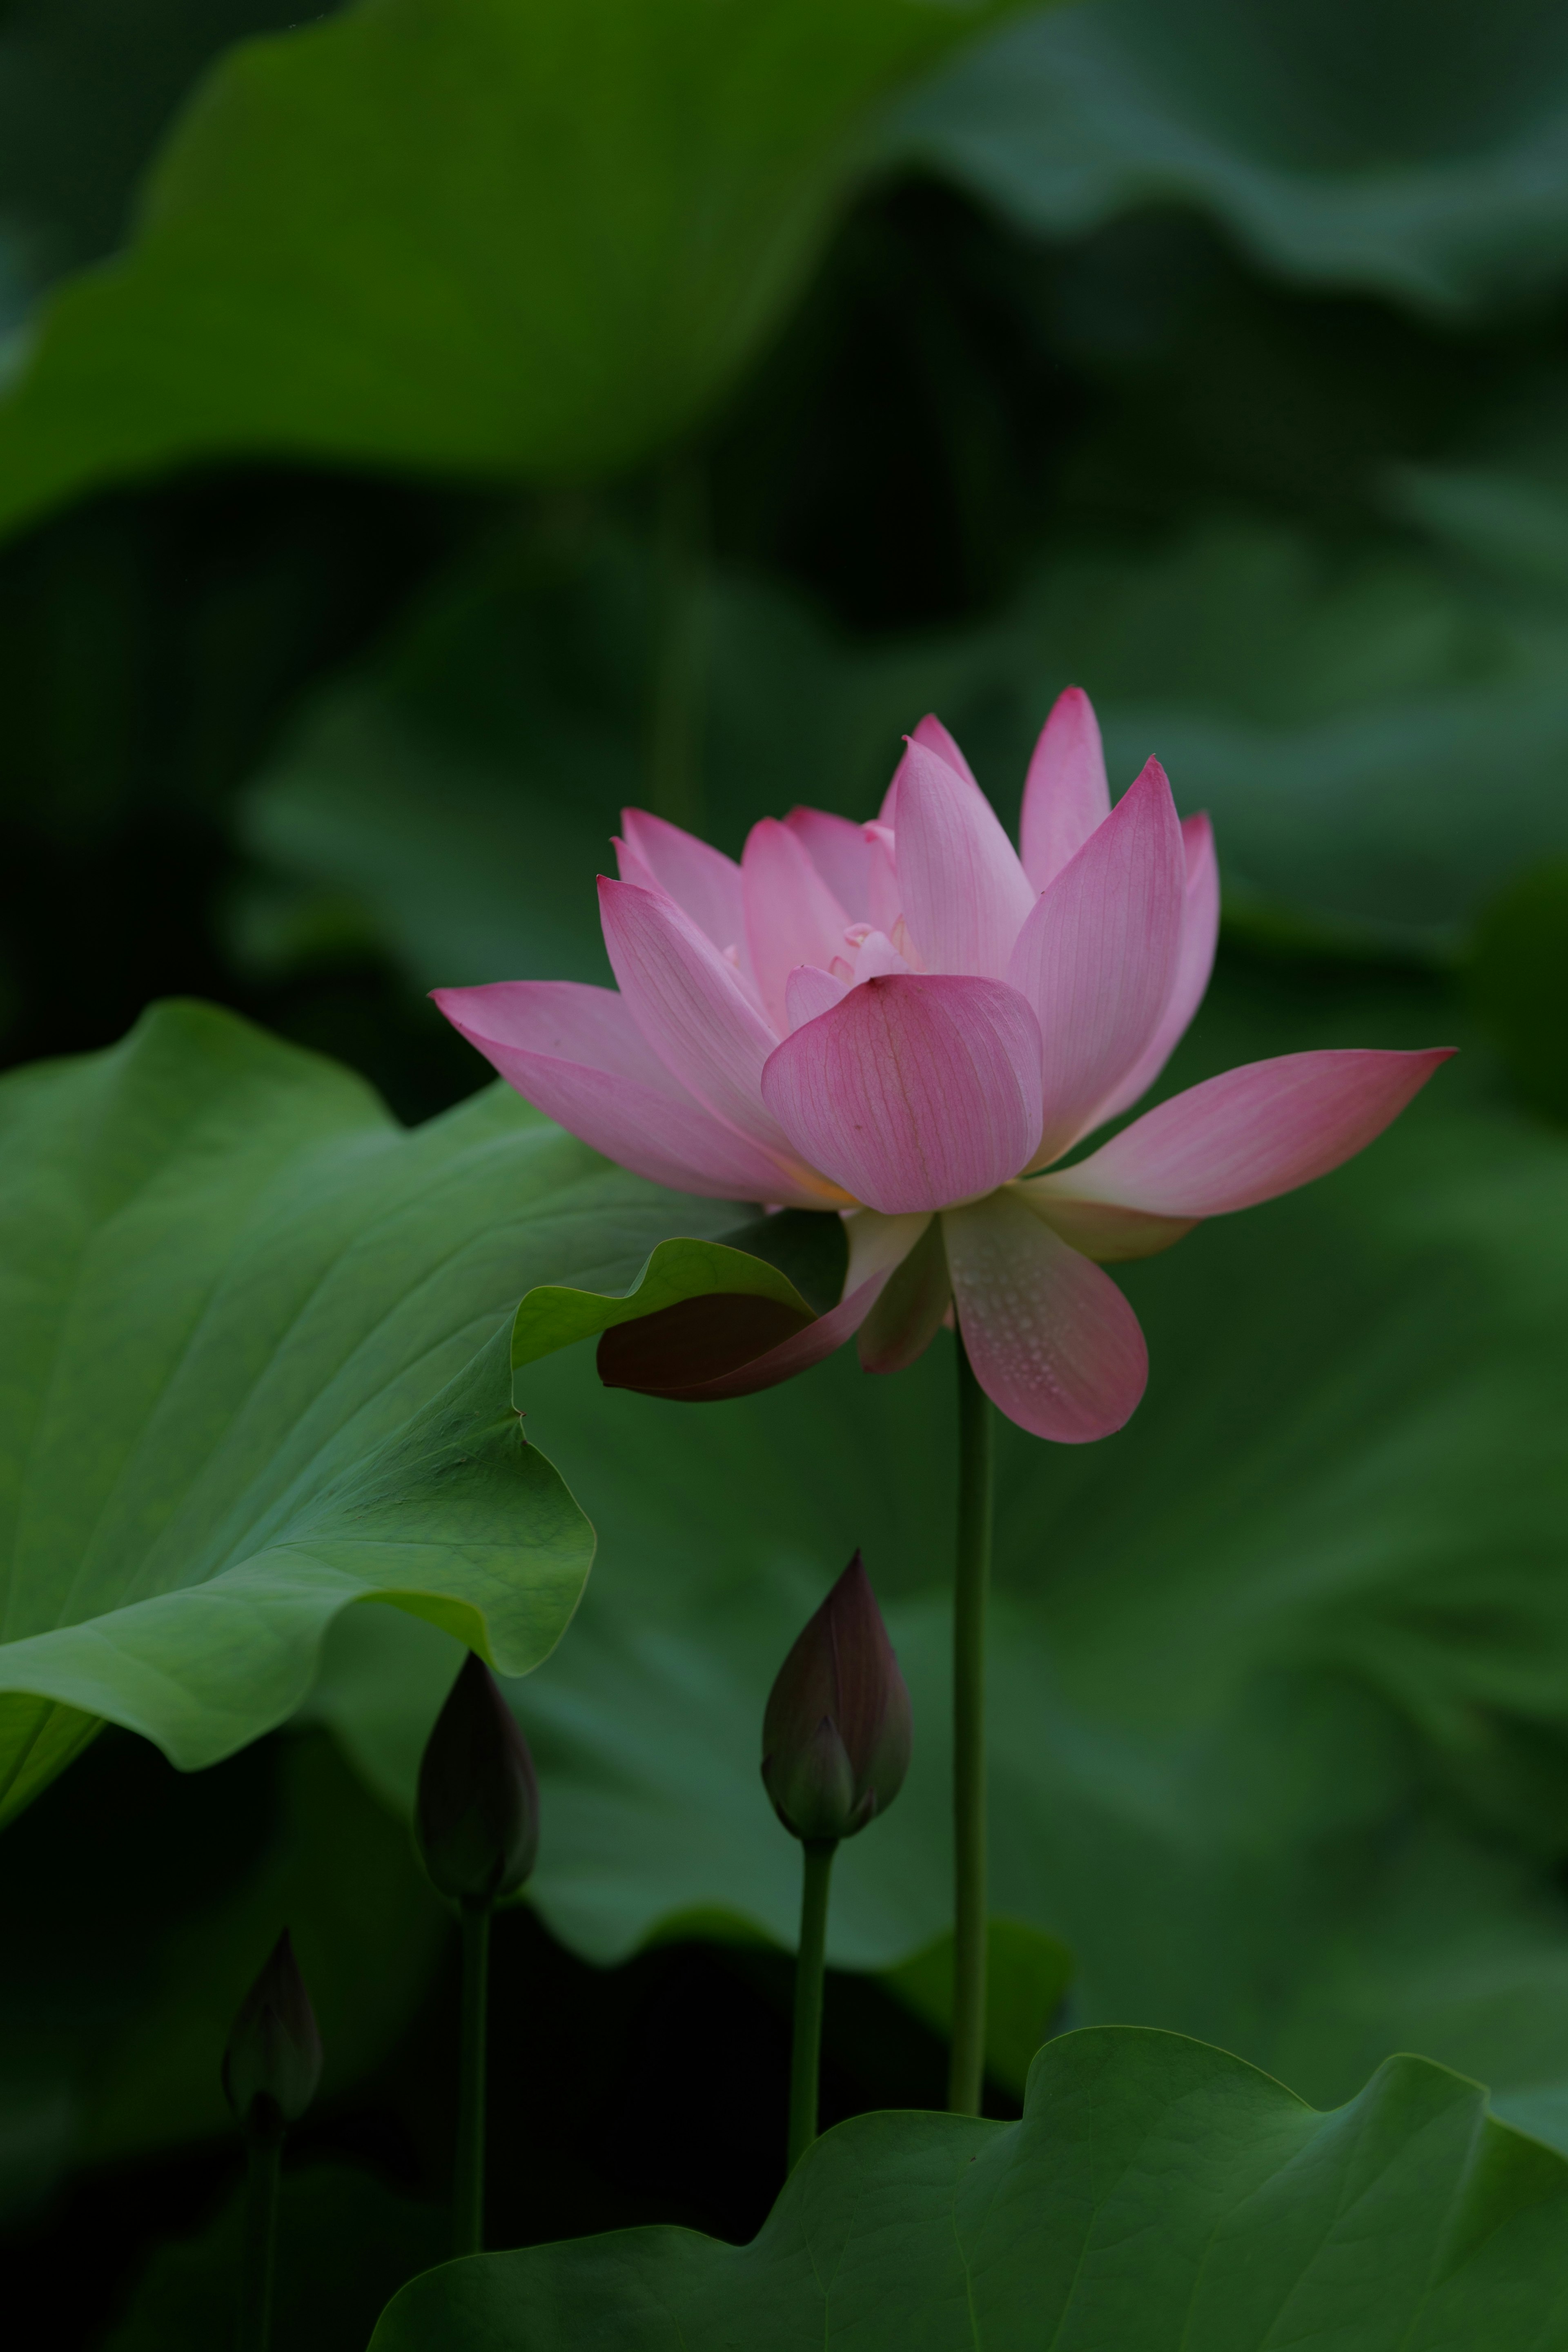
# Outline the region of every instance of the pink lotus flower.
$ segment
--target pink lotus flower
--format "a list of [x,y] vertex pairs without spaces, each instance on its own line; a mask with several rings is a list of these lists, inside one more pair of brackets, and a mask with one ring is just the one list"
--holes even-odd
[[1309,1051],[1235,1068],[1161,1104],[1068,1169],[1057,1165],[1082,1138],[1131,1106],[1157,1076],[1198,1005],[1212,967],[1218,920],[1217,871],[1207,818],[1179,820],[1163,769],[1152,760],[1112,810],[1096,721],[1086,695],[1069,688],[1057,702],[1032,756],[1016,854],[955,743],[933,717],[920,723],[874,824],[804,808],[752,827],[740,865],[657,816],[627,811],[617,880],[599,880],[603,933],[620,992],[566,982],[519,982],[436,992],[443,1012],[521,1095],[582,1139],[637,1173],[690,1192],[841,1213],[848,1227],[849,1267],[837,1307],[703,1392],[713,1397],[763,1387],[805,1368],[857,1332],[867,1370],[895,1370],[921,1354],[952,1309],[982,1386],[1009,1417],[1039,1436],[1075,1444],[1123,1425],[1145,1388],[1147,1350],[1132,1309],[1100,1265],[1163,1250],[1202,1219],[1258,1203],[1326,1172],[1369,1143],[1415,1094],[1447,1052]]

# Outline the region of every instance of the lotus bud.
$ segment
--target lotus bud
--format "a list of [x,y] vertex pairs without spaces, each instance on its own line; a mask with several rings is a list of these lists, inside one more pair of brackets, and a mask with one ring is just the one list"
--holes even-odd
[[476,1654],[468,1654],[426,1743],[419,1773],[416,1817],[416,1838],[426,1872],[440,1892],[460,1902],[488,1905],[511,1895],[528,1879],[537,1856],[540,1802],[535,1770],[527,1743],[491,1673]]
[[898,1794],[909,1765],[911,1736],[910,1700],[858,1551],[795,1642],[772,1689],[764,1715],[763,1776],[769,1795],[785,1829],[806,1843],[834,1841],[857,1833]]
[[222,2066],[223,2087],[229,2105],[242,2129],[272,2132],[303,2116],[315,2094],[322,2067],[322,2047],[311,2005],[293,1953],[289,1935],[284,1932],[244,1999],[230,2034]]

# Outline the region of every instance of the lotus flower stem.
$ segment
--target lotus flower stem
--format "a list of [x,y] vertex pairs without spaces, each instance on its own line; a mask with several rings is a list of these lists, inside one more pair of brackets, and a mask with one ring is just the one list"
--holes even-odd
[[461,1904],[462,1971],[458,2135],[454,2174],[453,2252],[458,2257],[483,2250],[488,1982],[491,1905],[486,1900],[469,1898]]
[[948,2105],[953,2113],[977,2115],[981,2112],[985,2042],[987,1905],[986,1768],[984,1726],[985,1621],[993,1543],[994,1499],[994,1425],[989,1401],[977,1380],[961,1336],[957,1339],[959,1448],[958,1528],[953,1641],[954,1981]]
[[258,2101],[258,2110],[245,2130],[247,2167],[244,2224],[238,2352],[268,2352],[270,2342],[278,2202],[283,2126],[281,2116],[270,2101]]
[[817,2127],[826,1940],[830,1875],[837,1841],[816,1840],[803,1843],[803,1896],[795,1988],[787,2162],[791,2171],[817,2136]]

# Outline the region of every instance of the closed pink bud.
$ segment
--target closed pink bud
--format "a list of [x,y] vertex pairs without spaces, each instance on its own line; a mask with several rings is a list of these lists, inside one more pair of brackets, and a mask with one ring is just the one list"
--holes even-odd
[[764,1716],[763,1778],[778,1816],[791,1833],[806,1843],[834,1842],[858,1832],[896,1797],[909,1767],[911,1736],[911,1704],[858,1551],[794,1644],[770,1694]]

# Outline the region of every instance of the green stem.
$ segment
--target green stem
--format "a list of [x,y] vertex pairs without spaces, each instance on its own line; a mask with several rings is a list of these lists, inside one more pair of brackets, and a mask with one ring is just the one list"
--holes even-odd
[[244,2222],[240,2310],[237,2337],[238,2352],[267,2352],[270,2340],[279,2186],[283,2130],[281,2116],[269,2098],[257,2099],[246,2132],[247,2168]]
[[462,1971],[458,2137],[454,2173],[453,2251],[458,2256],[479,2252],[483,2242],[488,1977],[490,1907],[486,1901],[465,1901],[461,1907]]
[[953,1637],[953,1790],[955,1874],[953,2017],[948,2099],[950,2112],[973,2115],[981,2113],[985,2043],[987,1911],[986,1780],[984,1723],[985,1618],[992,1555],[994,1427],[990,1406],[959,1336],[957,1342],[959,1444],[958,1528]]
[[826,1840],[805,1842],[801,1921],[795,1976],[788,2136],[788,2168],[791,2171],[817,2135],[817,2124],[826,1937],[831,1870],[837,1842]]

